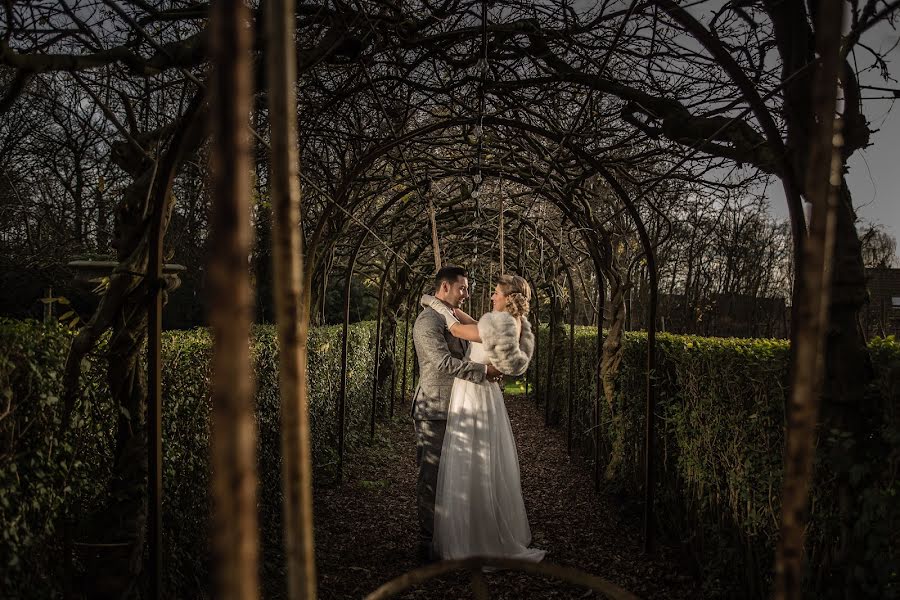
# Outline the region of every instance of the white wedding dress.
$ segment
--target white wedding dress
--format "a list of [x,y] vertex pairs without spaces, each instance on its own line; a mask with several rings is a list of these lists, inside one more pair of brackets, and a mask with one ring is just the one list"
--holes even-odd
[[[435,506],[434,549],[442,559],[459,559],[471,556],[485,556],[521,559],[538,562],[544,557],[546,551],[527,548],[531,540],[531,533],[522,497],[517,450],[503,396],[497,383],[485,381],[479,384],[457,378],[453,384],[439,469]],[[471,343],[468,360],[484,363],[488,361],[481,343]]]

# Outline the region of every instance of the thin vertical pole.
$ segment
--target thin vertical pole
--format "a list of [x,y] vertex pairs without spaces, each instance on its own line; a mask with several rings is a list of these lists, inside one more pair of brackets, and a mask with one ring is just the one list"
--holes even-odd
[[504,216],[504,208],[502,184],[502,176],[500,179],[500,193],[498,194],[499,214],[498,228],[499,248],[499,274],[501,275],[505,273],[505,239]]
[[549,331],[548,354],[545,384],[544,395],[544,414],[545,426],[549,425],[550,417],[550,396],[553,384],[552,380],[554,356],[555,326],[556,322],[555,297],[555,290],[551,285],[550,302],[550,307],[551,311],[549,323]]
[[601,437],[600,433],[601,415],[600,407],[603,398],[602,373],[601,367],[603,342],[603,328],[605,308],[605,295],[604,284],[601,271],[597,268],[597,312],[596,335],[596,375],[595,379],[596,391],[594,402],[594,418],[593,429],[594,451],[594,467],[593,471],[595,490],[599,490],[601,477],[600,454],[600,447]]
[[385,267],[380,283],[376,331],[376,344],[374,361],[372,390],[370,424],[370,438],[374,438],[375,433],[376,419],[377,401],[379,382],[381,355],[381,345],[383,312],[385,285],[390,267],[393,260],[393,255]]
[[389,418],[392,420],[394,416],[396,393],[397,360],[397,346],[396,341],[398,326],[395,310],[394,327],[391,342],[392,369],[391,372],[391,390],[389,414]]
[[162,315],[162,292],[163,239],[162,214],[164,201],[156,202],[152,224],[155,229],[150,235],[147,274],[148,304],[148,345],[147,356],[148,380],[147,403],[148,416],[146,425],[148,444],[148,514],[147,533],[148,547],[149,597],[156,600],[162,597],[162,528],[161,507],[163,486],[162,463],[161,329]]
[[212,82],[210,87],[211,119],[214,141],[211,147],[212,197],[215,201],[211,216],[210,257],[208,272],[210,303],[209,318],[214,340],[212,362],[211,399],[213,414],[211,444],[213,516],[211,524],[215,579],[213,596],[225,600],[253,600],[258,598],[258,538],[256,452],[257,438],[253,411],[254,387],[249,344],[252,298],[247,260],[251,251],[250,198],[251,145],[248,119],[252,109],[251,94],[252,73],[250,60],[252,28],[246,27],[252,16],[244,3],[236,0],[222,0],[212,4],[210,23]]
[[339,393],[337,430],[338,436],[338,448],[337,479],[339,483],[342,481],[346,426],[346,404],[348,368],[349,335],[350,301],[352,278],[356,260],[359,252],[367,237],[368,232],[364,232],[361,236],[348,261],[344,292],[344,309],[342,335],[341,379]]
[[355,255],[351,257],[350,265],[348,263],[344,293],[344,309],[342,329],[341,379],[339,391],[337,423],[338,445],[338,451],[337,478],[338,482],[342,482],[344,445],[346,404],[348,359],[350,304],[350,293]]
[[300,237],[301,220],[296,95],[296,53],[293,40],[294,3],[283,0],[272,0],[265,10],[268,51],[267,69],[271,148],[270,197],[272,204],[272,248],[276,320],[279,345],[279,389],[281,405],[282,476],[285,555],[288,597],[292,600],[313,600],[316,596],[316,578],[314,554],[312,490],[312,468],[307,389],[307,356],[306,352],[308,317],[301,314],[303,254]]
[[575,409],[574,402],[574,393],[575,327],[576,313],[575,288],[570,268],[566,264],[566,274],[570,292],[570,307],[568,369],[567,408],[568,417],[567,434],[567,445],[568,453],[571,454],[573,442],[573,413]]
[[436,221],[435,208],[432,200],[429,196],[428,203],[429,217],[431,229],[433,251],[435,268],[435,274],[442,268],[442,262],[438,231]]
[[[658,281],[655,254],[652,250],[646,254],[648,274],[650,279],[649,286],[649,303],[647,319],[648,342],[646,364],[646,392],[647,396],[645,408],[645,482],[644,525],[644,550],[649,553],[653,551],[655,543],[655,511],[654,506],[656,479],[655,431],[656,419],[656,392],[653,381],[656,359],[656,321],[658,301]],[[646,235],[643,225],[639,223],[637,228]]]
[[52,286],[47,288],[44,306],[43,317],[43,321],[45,324],[50,322],[52,318],[53,314],[53,295]]
[[537,286],[534,286],[534,293],[535,303],[534,307],[535,323],[535,344],[534,375],[534,389],[535,407],[538,407],[540,403],[541,383],[540,370],[540,351],[541,347],[540,336],[540,300]]
[[404,338],[403,361],[402,383],[401,400],[406,403],[407,395],[408,358],[409,335],[410,323],[410,317],[412,310],[412,302],[410,301],[406,308]]

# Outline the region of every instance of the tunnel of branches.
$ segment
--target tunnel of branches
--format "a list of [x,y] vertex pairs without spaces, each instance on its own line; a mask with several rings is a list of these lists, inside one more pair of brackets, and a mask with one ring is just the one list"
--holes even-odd
[[[102,151],[85,176],[102,179],[95,202],[100,226],[78,225],[83,235],[57,256],[114,252],[117,263],[99,304],[78,330],[66,361],[64,406],[76,403],[82,360],[110,330],[108,382],[119,406],[113,486],[121,486],[111,513],[140,537],[148,509],[151,530],[160,508],[146,502],[145,457],[158,455],[158,416],[153,415],[162,278],[162,263],[202,255],[186,278],[205,278],[210,323],[217,338],[213,361],[213,384],[213,415],[226,425],[214,432],[212,464],[222,470],[212,496],[223,500],[215,541],[219,598],[253,598],[252,527],[239,479],[252,475],[253,447],[239,432],[253,412],[246,399],[249,278],[246,255],[257,284],[256,321],[279,322],[280,345],[296,349],[295,418],[302,422],[307,330],[328,321],[329,303],[338,297],[346,334],[352,285],[365,281],[377,300],[379,384],[395,366],[386,341],[413,315],[440,264],[464,265],[474,283],[470,312],[490,310],[487,298],[498,273],[520,273],[534,286],[534,322],[598,327],[597,403],[621,359],[623,332],[630,327],[648,329],[647,375],[654,370],[657,293],[669,283],[656,252],[707,202],[721,205],[752,197],[768,184],[781,188],[789,217],[791,385],[785,456],[784,507],[776,594],[799,598],[804,519],[817,421],[820,416],[863,441],[871,420],[860,406],[872,367],[857,318],[867,295],[851,190],[844,179],[850,157],[869,144],[872,131],[864,113],[873,88],[860,83],[857,50],[873,28],[895,23],[897,2],[694,2],[688,7],[670,1],[568,2],[467,1],[272,3],[72,0],[68,2],[4,2],[0,112],[10,137],[29,122],[25,114],[68,114],[61,128],[91,130]],[[302,458],[285,468],[286,508],[289,588],[294,598],[316,595],[311,553],[310,464]],[[4,243],[52,237],[54,232],[24,216],[6,222]],[[14,206],[28,167],[6,163],[4,195]],[[640,400],[654,414],[654,383],[649,375]],[[653,461],[647,461],[645,500],[652,507]],[[278,69],[295,60],[297,83]],[[654,418],[649,418],[643,443],[652,448]],[[856,499],[848,492],[842,510],[853,515]],[[292,197],[297,210],[284,208],[280,197]],[[866,65],[884,58],[871,50]]]

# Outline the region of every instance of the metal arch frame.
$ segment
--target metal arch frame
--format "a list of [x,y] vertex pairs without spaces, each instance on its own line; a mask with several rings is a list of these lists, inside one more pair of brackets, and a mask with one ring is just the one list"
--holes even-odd
[[595,575],[589,574],[572,567],[541,562],[537,563],[519,559],[477,556],[459,560],[448,560],[417,568],[391,580],[366,596],[364,600],[382,600],[395,597],[401,593],[421,583],[455,572],[469,572],[471,579],[471,585],[475,598],[489,598],[489,589],[481,567],[492,567],[511,570],[535,576],[548,577],[560,580],[601,593],[603,597],[615,600],[638,600],[637,596],[613,583]]
[[[572,419],[575,411],[573,387],[574,383],[573,364],[570,359],[569,366],[569,388],[567,394],[567,445],[570,455],[574,438],[572,429],[573,425]],[[598,285],[602,290],[603,272],[600,263],[598,240],[592,238],[584,228],[579,229],[593,259],[595,274],[598,279]],[[535,228],[536,233],[540,231],[539,235],[547,242],[564,266],[568,285],[574,297],[575,287],[571,269],[555,242],[542,231]],[[557,205],[566,217],[575,224],[584,220],[575,216],[570,209],[571,203],[562,201],[549,197],[552,202]],[[508,179],[528,185],[527,179],[520,176],[506,174],[502,166],[498,169],[485,169],[485,172],[492,173],[499,178],[507,177]],[[575,309],[574,304],[570,307],[569,340],[569,356],[574,356],[574,337]],[[599,412],[595,406],[594,433],[595,454],[599,447],[599,433],[598,426]],[[597,341],[598,351],[598,365],[600,353],[602,349],[602,309],[598,322]],[[531,219],[512,212],[512,218],[517,219],[523,224],[532,224]],[[595,467],[595,485],[599,485],[599,466]],[[599,402],[600,383],[599,382],[600,370],[599,365],[597,369],[598,379],[597,388],[599,397],[594,402]],[[435,179],[452,177],[454,174],[444,174]],[[536,296],[539,292],[539,288],[533,285]],[[599,455],[595,455],[595,461],[599,464]],[[599,306],[604,305],[601,297]],[[535,398],[541,398],[538,393]]]
[[[512,129],[530,132],[545,139],[556,142],[587,164],[604,179],[625,207],[636,227],[648,264],[648,272],[650,279],[650,298],[647,317],[648,329],[648,340],[645,419],[645,470],[644,545],[646,552],[653,549],[655,538],[653,507],[655,492],[655,428],[656,392],[652,374],[656,364],[656,320],[658,296],[658,277],[654,250],[645,226],[634,201],[611,171],[589,152],[561,135],[538,126],[507,118],[494,116],[480,116],[482,123],[508,127]],[[352,182],[373,162],[397,145],[414,140],[422,135],[452,127],[471,124],[477,120],[470,117],[445,120],[424,126],[378,146],[358,161],[341,187],[338,198],[345,198]],[[318,243],[324,234],[324,227],[332,211],[326,210],[313,234],[307,251],[310,256],[316,253]],[[319,260],[310,260],[306,276],[310,278]],[[548,194],[549,199],[559,207],[567,206],[564,200],[558,202]],[[389,204],[385,204],[371,223],[375,223]],[[645,198],[648,191],[644,190],[640,198]],[[333,208],[338,202],[329,204],[329,209]]]
[[374,359],[374,366],[370,420],[370,438],[374,438],[375,433],[376,421],[377,398],[379,386],[379,380],[381,360],[381,341],[383,330],[383,316],[385,284],[388,276],[388,272],[393,264],[395,256],[393,254],[388,260],[380,279],[379,292],[378,309],[376,325],[376,349]]
[[[338,446],[338,458],[336,472],[336,478],[339,483],[343,480],[344,447],[346,427],[346,407],[349,335],[350,289],[354,268],[358,254],[369,235],[369,230],[365,229],[361,235],[348,260],[344,292],[344,313],[342,335],[341,376],[339,393],[337,422]],[[393,195],[392,199],[385,203],[372,219],[372,224],[376,223],[388,210],[409,193],[411,187],[407,187]],[[376,373],[374,386],[377,386],[378,357],[376,357]],[[374,436],[374,413],[373,411],[372,424],[372,430]],[[381,302],[379,302],[379,313],[381,308]],[[379,320],[379,336],[380,334],[380,318]],[[383,293],[383,279],[381,289]]]
[[[574,361],[570,358],[574,356],[574,343],[575,337],[574,332],[576,312],[574,302],[570,302],[569,327],[569,348],[568,383],[566,407],[567,413],[567,450],[571,455],[573,440],[573,415],[575,411],[574,396]],[[563,256],[560,248],[548,234],[539,228],[534,227],[535,233],[545,241],[563,266],[569,289],[574,299],[576,289],[570,266]],[[527,217],[516,213],[510,213],[510,219],[518,221],[524,225],[534,225],[533,221]],[[474,208],[464,207],[456,212],[475,212]],[[593,242],[584,232],[585,242],[589,245]],[[536,298],[540,288],[532,282]],[[552,365],[548,362],[548,383],[551,379],[550,372]],[[549,409],[549,400],[545,400],[545,413]],[[602,272],[597,271],[598,280],[602,280]],[[545,426],[547,423],[547,415],[545,414]],[[491,209],[480,209],[487,212]],[[540,395],[536,393],[536,399]],[[602,318],[598,321],[602,323]],[[540,351],[536,347],[536,352]]]

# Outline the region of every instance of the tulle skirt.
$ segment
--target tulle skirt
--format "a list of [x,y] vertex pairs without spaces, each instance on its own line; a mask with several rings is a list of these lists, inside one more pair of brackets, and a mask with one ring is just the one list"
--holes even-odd
[[531,541],[531,533],[522,496],[517,450],[503,396],[497,384],[486,382],[478,384],[457,378],[453,385],[440,463],[436,493],[434,543],[436,553],[443,559],[458,559],[476,555],[541,561],[546,551],[526,547]]

